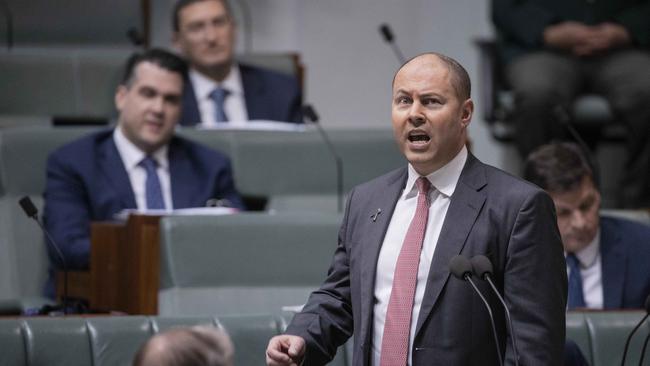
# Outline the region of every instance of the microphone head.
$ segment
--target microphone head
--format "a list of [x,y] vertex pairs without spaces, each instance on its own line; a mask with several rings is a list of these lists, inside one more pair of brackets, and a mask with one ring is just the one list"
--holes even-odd
[[315,110],[311,104],[305,104],[302,109],[304,116],[314,123],[316,123],[319,121],[319,117]]
[[27,216],[31,218],[35,218],[37,216],[38,212],[37,208],[35,206],[31,200],[27,195],[19,200],[19,204]]
[[491,262],[486,256],[482,255],[477,255],[470,259],[472,265],[474,274],[483,279],[493,274],[493,267]]
[[466,280],[466,277],[471,277],[472,273],[472,266],[469,260],[465,257],[460,255],[456,255],[450,260],[449,265],[449,269],[452,274],[457,278],[462,280]]
[[385,23],[384,23],[380,25],[379,29],[385,41],[389,43],[392,43],[393,39],[394,39],[392,31],[389,25]]

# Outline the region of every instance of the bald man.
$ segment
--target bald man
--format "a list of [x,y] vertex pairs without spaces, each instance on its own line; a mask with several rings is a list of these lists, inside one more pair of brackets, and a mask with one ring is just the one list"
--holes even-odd
[[392,124],[397,142],[409,165],[354,188],[350,194],[332,264],[324,284],[311,295],[303,310],[294,317],[285,334],[272,338],[267,349],[267,365],[323,365],[333,358],[336,349],[354,335],[353,366],[500,365],[499,358],[512,365],[515,357],[501,307],[486,282],[476,279],[478,286],[494,310],[498,340],[495,344],[487,311],[468,283],[449,275],[449,260],[459,254],[468,258],[483,254],[493,262],[496,287],[504,297],[511,313],[521,365],[560,365],[562,361],[565,333],[565,312],[567,283],[562,246],[550,197],[539,188],[480,162],[465,147],[474,106],[470,97],[471,85],[466,71],[458,62],[441,54],[429,53],[415,57],[404,64],[394,76],[392,98]]

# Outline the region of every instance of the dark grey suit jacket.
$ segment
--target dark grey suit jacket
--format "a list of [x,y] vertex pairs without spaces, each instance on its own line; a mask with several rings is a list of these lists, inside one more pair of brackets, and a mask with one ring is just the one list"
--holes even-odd
[[[469,284],[450,276],[448,266],[449,259],[458,254],[470,257],[480,254],[488,256],[494,264],[494,278],[510,309],[522,365],[558,365],[562,364],[565,333],[565,311],[567,284],[563,252],[552,201],[547,194],[535,186],[482,163],[470,154],[453,195],[436,247],[418,320],[412,352],[414,366],[429,365],[497,365],[498,361],[488,316],[484,306]],[[339,234],[339,242],[327,277],[321,288],[312,294],[302,312],[296,315],[286,333],[302,336],[307,342],[306,365],[323,365],[332,358],[337,348],[354,333],[354,366],[365,366],[370,364],[373,315],[373,293],[378,255],[397,200],[405,185],[408,169],[402,168],[357,187],[350,194],[345,215]],[[485,282],[475,279],[494,310],[501,347],[510,365],[514,363],[503,313],[495,296],[491,295]],[[379,208],[383,211],[374,222],[371,217]]]

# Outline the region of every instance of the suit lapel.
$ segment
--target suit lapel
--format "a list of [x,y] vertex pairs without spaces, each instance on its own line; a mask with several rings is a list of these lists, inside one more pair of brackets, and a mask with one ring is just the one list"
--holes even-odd
[[170,180],[173,208],[184,208],[193,206],[191,198],[192,190],[187,188],[191,186],[197,187],[199,182],[194,171],[191,167],[191,161],[187,155],[187,152],[181,147],[181,142],[178,138],[174,137],[169,145],[168,155]]
[[263,97],[264,91],[264,86],[260,81],[258,76],[256,76],[254,70],[247,66],[240,64],[240,73],[245,96],[245,101],[248,117],[249,120],[268,119],[263,117],[269,113],[265,113],[263,109],[267,107],[268,101]]
[[603,288],[603,305],[605,309],[622,308],[622,299],[625,280],[625,264],[625,255],[623,247],[620,243],[621,239],[617,230],[611,227],[613,223],[601,219],[601,238],[600,242],[601,262],[601,280]]
[[195,125],[201,123],[201,118],[200,113],[198,108],[198,104],[196,96],[194,92],[193,86],[188,78],[185,84],[184,88],[183,99],[183,104],[182,115],[180,119],[182,125],[189,125],[187,126]]
[[425,291],[416,327],[416,336],[424,322],[430,314],[443,288],[449,277],[448,263],[452,257],[460,253],[486,198],[484,193],[479,190],[487,184],[484,167],[470,154],[452,197],[439,237],[433,257]]
[[[362,320],[361,329],[361,335],[369,335],[368,330],[372,318],[375,280],[375,275],[380,249],[393,214],[396,203],[399,198],[406,183],[407,175],[407,169],[403,168],[396,175],[389,177],[383,190],[376,192],[377,196],[374,200],[370,200],[373,206],[367,208],[366,212],[361,212],[359,220],[370,222],[370,228],[364,235],[364,245],[367,245],[359,252],[363,255],[361,259],[361,279],[360,283],[361,291],[361,314],[365,315]],[[377,215],[377,209],[381,209],[381,214]],[[373,221],[372,215],[377,219]]]
[[125,208],[136,208],[137,206],[129,178],[111,134],[111,135],[98,145],[98,164],[106,180],[109,184],[116,192],[122,203]]

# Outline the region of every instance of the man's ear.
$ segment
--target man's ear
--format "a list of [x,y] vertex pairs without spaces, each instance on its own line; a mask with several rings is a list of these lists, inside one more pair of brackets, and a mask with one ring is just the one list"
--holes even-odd
[[127,98],[126,94],[128,93],[128,88],[124,85],[119,85],[116,90],[116,92],[114,98],[115,105],[117,110],[120,111],[122,110]]
[[461,124],[465,127],[467,127],[470,123],[473,115],[474,107],[473,99],[469,98],[468,99],[464,101],[461,107]]

